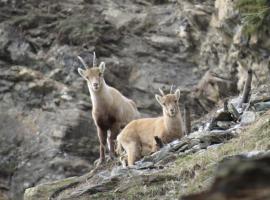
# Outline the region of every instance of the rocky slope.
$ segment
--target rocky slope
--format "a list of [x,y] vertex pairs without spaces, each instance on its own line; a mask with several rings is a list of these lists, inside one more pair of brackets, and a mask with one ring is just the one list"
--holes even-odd
[[[158,151],[138,161],[134,167],[130,168],[123,167],[116,161],[108,163],[91,171],[83,176],[70,178],[55,182],[42,184],[25,191],[24,199],[32,200],[37,199],[43,200],[48,199],[126,199],[170,199],[205,200],[210,199],[221,200],[248,199],[253,200],[257,199],[266,200],[269,198],[270,185],[269,180],[269,164],[270,153],[269,149],[270,125],[269,120],[270,110],[269,98],[265,101],[261,97],[269,94],[269,89],[260,88],[260,95],[253,94],[250,103],[250,105],[246,104],[244,110],[238,120],[231,110],[227,111],[220,109],[214,115],[213,112],[210,119],[199,131],[193,132],[180,140],[175,141],[165,146]],[[236,105],[237,99],[233,99],[229,101],[229,105]],[[212,185],[211,189],[202,193],[201,191]],[[208,126],[214,121],[217,126]],[[241,107],[235,106],[239,112]],[[194,195],[193,192],[200,193]]]
[[[91,104],[85,83],[78,75],[76,69],[81,65],[76,58],[78,54],[91,64],[91,53],[95,50],[99,59],[108,63],[105,77],[108,83],[117,88],[127,96],[135,100],[144,116],[154,116],[161,112],[153,97],[159,87],[175,85],[183,90],[182,105],[188,101],[191,105],[192,118],[196,118],[211,110],[220,98],[231,94],[231,87],[235,86],[237,79],[239,89],[243,87],[247,67],[254,69],[257,78],[254,78],[253,87],[265,83],[269,77],[269,38],[265,35],[247,37],[243,34],[239,14],[234,8],[234,1],[225,0],[179,1],[168,0],[160,1],[129,0],[111,1],[79,0],[54,1],[20,0],[8,1],[0,0],[0,119],[0,136],[0,193],[6,198],[21,199],[23,191],[27,188],[50,181],[83,174],[92,168],[92,163],[97,157],[97,140],[94,126],[90,114]],[[222,82],[212,78],[205,81],[198,81],[209,68],[224,78]],[[193,88],[198,83],[198,87]]]

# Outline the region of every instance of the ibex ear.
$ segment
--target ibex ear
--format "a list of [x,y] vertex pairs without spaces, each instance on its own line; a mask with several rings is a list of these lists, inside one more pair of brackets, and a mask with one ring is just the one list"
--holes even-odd
[[180,89],[177,89],[175,92],[175,94],[178,101],[180,98]]
[[105,62],[101,62],[99,66],[99,69],[101,73],[104,73],[106,67],[105,66]]
[[162,105],[162,97],[161,96],[156,94],[155,97],[159,104]]
[[78,72],[80,75],[81,76],[85,79],[86,79],[85,74],[85,70],[81,69],[82,68],[78,68]]

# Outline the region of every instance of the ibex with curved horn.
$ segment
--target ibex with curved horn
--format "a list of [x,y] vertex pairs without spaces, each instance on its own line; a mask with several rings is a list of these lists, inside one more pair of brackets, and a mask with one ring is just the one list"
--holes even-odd
[[93,67],[89,68],[82,58],[78,56],[78,58],[82,64],[85,68],[85,70],[78,68],[78,72],[87,82],[91,98],[92,104],[92,116],[94,120],[96,126],[100,144],[100,157],[99,164],[105,161],[105,150],[107,138],[108,131],[110,131],[110,134],[108,138],[109,143],[109,147],[110,157],[114,157],[115,153],[115,140],[118,134],[122,128],[132,120],[139,118],[139,113],[137,109],[136,104],[131,100],[122,95],[119,91],[114,88],[107,85],[104,79],[105,63],[101,62],[98,68],[96,62],[96,56],[94,52],[93,57]]
[[163,112],[163,116],[156,118],[147,118],[135,120],[129,123],[120,133],[117,138],[117,152],[120,153],[122,146],[127,154],[129,166],[134,165],[134,162],[139,159],[143,156],[151,153],[156,151],[157,143],[155,138],[159,138],[162,143],[168,143],[176,139],[181,139],[184,135],[184,128],[181,114],[179,106],[180,91],[178,88],[174,94],[172,93],[172,87],[170,94],[165,95],[163,91],[160,88],[159,90],[162,95],[155,95],[157,102],[162,106]]

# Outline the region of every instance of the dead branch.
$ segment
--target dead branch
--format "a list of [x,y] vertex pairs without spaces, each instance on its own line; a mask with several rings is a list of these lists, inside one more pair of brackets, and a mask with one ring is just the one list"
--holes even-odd
[[224,110],[223,108],[224,112],[226,112],[228,111],[228,99],[225,99],[224,102]]
[[185,134],[188,135],[191,131],[191,126],[190,111],[189,106],[185,104],[184,109],[184,114],[185,130]]
[[245,84],[242,97],[240,102],[239,107],[242,107],[243,102],[244,103],[248,103],[250,95],[251,87],[252,78],[252,74],[253,74],[251,69],[249,69],[248,72],[248,76],[246,81]]
[[230,104],[229,104],[231,112],[234,116],[237,121],[240,117],[240,114],[232,103]]
[[262,102],[270,101],[270,96],[262,96],[264,97],[260,97],[256,99],[251,101],[250,104],[253,105],[257,103]]

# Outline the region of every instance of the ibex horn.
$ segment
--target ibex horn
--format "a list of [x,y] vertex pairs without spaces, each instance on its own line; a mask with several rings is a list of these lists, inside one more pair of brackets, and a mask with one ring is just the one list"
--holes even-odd
[[165,95],[162,89],[160,88],[159,87],[159,91],[163,97],[164,95],[165,97]]
[[172,94],[174,85],[172,84],[170,88],[170,94]]
[[78,58],[85,68],[86,70],[88,67],[84,61],[80,56],[77,56],[77,58]]
[[93,54],[93,67],[96,67],[96,55],[94,51]]

